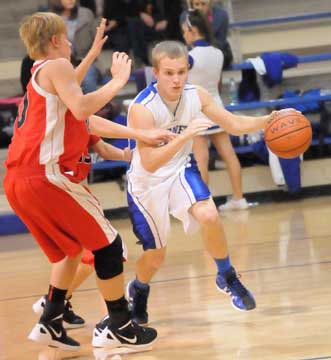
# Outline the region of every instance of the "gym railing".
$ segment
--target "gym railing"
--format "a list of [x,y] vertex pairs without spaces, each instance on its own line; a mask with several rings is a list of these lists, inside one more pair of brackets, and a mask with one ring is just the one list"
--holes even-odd
[[331,12],[321,12],[317,13],[311,13],[307,14],[284,17],[268,18],[234,22],[230,23],[230,28],[244,28],[261,26],[278,24],[282,23],[286,23],[300,21],[305,21],[325,19],[331,17]]

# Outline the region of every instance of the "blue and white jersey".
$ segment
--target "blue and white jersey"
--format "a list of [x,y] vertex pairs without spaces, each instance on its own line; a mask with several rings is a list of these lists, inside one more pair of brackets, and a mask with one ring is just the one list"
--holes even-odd
[[[197,118],[201,118],[201,104],[196,87],[192,85],[186,84],[176,109],[175,114],[171,112],[166,104],[159,94],[157,87],[157,83],[152,83],[138,94],[129,107],[128,116],[128,124],[130,127],[130,109],[133,104],[140,104],[145,106],[151,113],[154,119],[155,128],[166,129],[179,134],[188,126],[191,121]],[[178,173],[189,161],[189,155],[192,151],[192,140],[186,143],[176,154],[170,161],[153,173],[146,171],[142,166],[138,149],[134,148],[131,166],[128,175],[132,180],[142,178],[145,186],[156,184]]]

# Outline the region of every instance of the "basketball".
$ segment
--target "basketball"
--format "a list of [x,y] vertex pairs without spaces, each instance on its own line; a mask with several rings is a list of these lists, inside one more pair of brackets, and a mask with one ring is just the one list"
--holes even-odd
[[265,141],[270,150],[279,157],[288,159],[296,157],[304,153],[310,145],[312,140],[312,130],[310,122],[304,115],[292,109],[280,111],[274,119],[266,126],[265,133]]

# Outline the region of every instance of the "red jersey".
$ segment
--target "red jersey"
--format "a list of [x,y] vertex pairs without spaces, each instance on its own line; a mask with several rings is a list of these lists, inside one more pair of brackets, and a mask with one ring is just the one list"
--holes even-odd
[[19,113],[14,125],[14,135],[10,146],[6,163],[7,171],[4,181],[4,188],[8,201],[15,212],[28,227],[51,262],[58,262],[66,256],[73,257],[78,255],[84,248],[91,251],[100,249],[112,243],[117,236],[117,232],[105,217],[101,206],[97,198],[85,187],[78,183],[87,176],[91,164],[88,148],[96,143],[99,138],[89,134],[85,121],[78,121],[64,104],[58,96],[49,93],[42,89],[35,81],[36,73],[48,62],[36,62],[33,68],[32,76],[25,95],[19,109]]
[[52,60],[35,62],[32,71],[32,76],[27,88],[26,93],[19,107],[18,116],[15,122],[14,129],[14,134],[9,148],[7,161],[4,163],[9,171],[12,168],[23,168],[28,169],[39,168],[49,170],[54,165],[58,165],[60,171],[72,181],[77,182],[75,178],[75,174],[79,173],[79,161],[86,157],[90,136],[87,127],[86,121],[77,120],[71,112],[57,95],[47,92],[38,85],[35,79],[37,72],[46,64]]
[[88,151],[94,145],[100,140],[100,137],[95,135],[90,135],[88,146],[84,154],[82,154],[81,158],[80,158],[76,168],[76,171],[73,176],[73,179],[70,177],[71,180],[75,182],[79,182],[87,178],[89,172],[91,167],[91,157]]

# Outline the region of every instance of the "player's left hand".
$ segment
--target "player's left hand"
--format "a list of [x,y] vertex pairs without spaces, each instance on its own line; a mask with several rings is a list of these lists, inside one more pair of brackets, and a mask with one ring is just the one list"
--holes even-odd
[[143,130],[138,130],[139,136],[139,140],[149,145],[158,145],[162,143],[166,143],[170,141],[176,137],[178,135],[164,129],[145,129]]
[[102,19],[99,26],[96,29],[96,34],[93,43],[89,52],[92,55],[96,58],[100,55],[102,48],[108,37],[109,36],[104,36],[104,34],[106,26],[106,20],[107,19],[103,18]]

